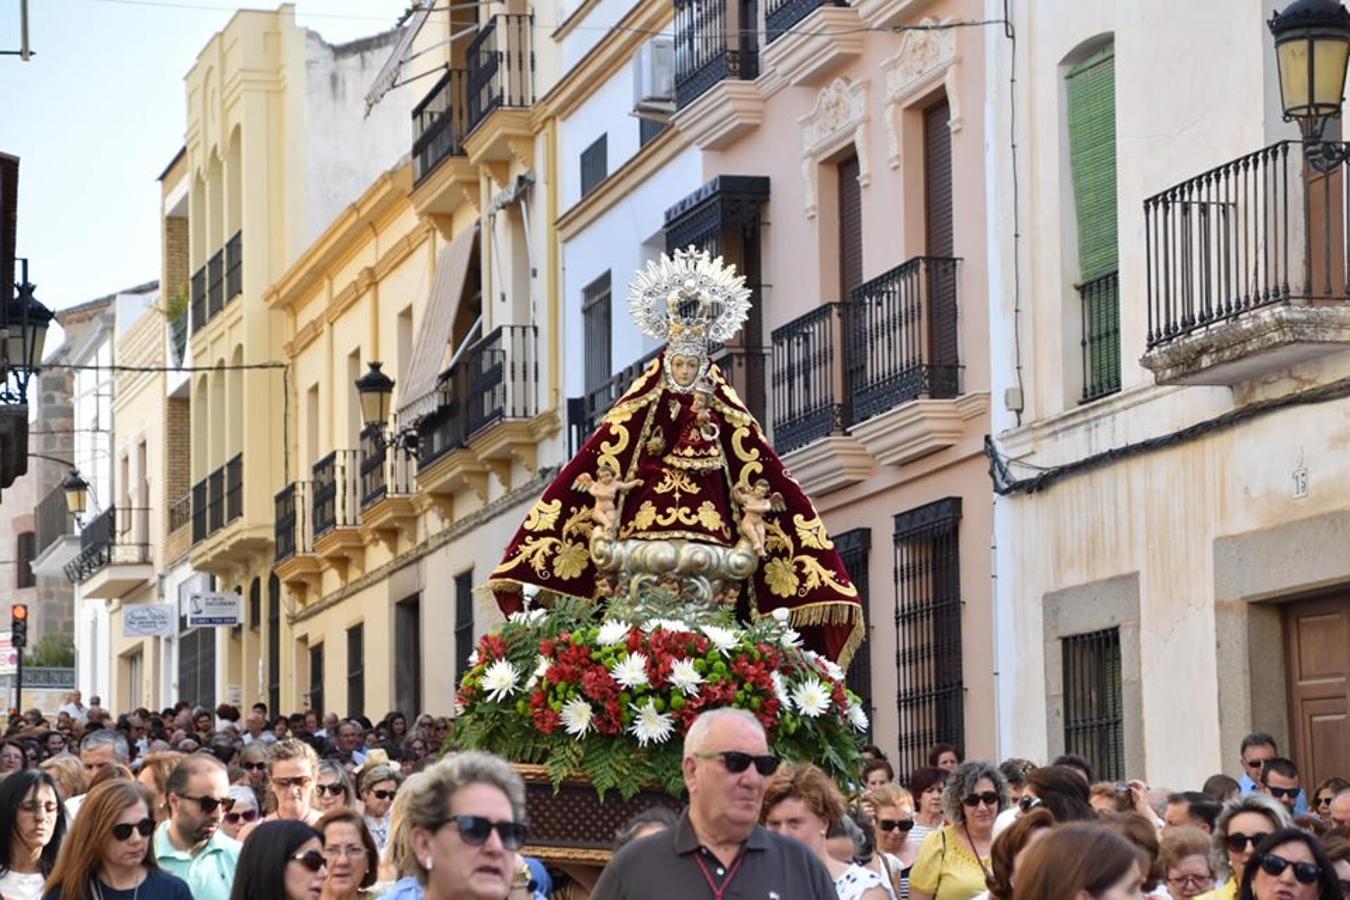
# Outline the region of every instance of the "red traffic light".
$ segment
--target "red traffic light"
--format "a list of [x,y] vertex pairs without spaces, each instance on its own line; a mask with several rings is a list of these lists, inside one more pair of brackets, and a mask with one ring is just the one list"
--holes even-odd
[[28,617],[28,608],[26,604],[16,604],[12,606],[12,618],[15,620],[26,620]]

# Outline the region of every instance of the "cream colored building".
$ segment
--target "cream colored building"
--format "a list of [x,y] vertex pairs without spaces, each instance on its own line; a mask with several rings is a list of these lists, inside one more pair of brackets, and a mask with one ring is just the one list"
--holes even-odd
[[[999,729],[1004,751],[1041,759],[1067,748],[1093,757],[1105,778],[1136,775],[1177,789],[1194,788],[1216,770],[1239,774],[1239,741],[1250,730],[1268,731],[1301,766],[1305,785],[1349,769],[1350,557],[1344,551],[1350,491],[1343,446],[1347,435],[1346,275],[1341,225],[1346,209],[1339,166],[1331,181],[1305,168],[1296,126],[1282,121],[1267,2],[1047,2],[1013,5],[1018,50],[1015,74],[1004,42],[989,44],[993,83],[1016,77],[1016,94],[990,104],[992,344],[999,482],[995,529],[998,612]],[[1008,136],[1015,107],[1020,198],[1015,195]]]

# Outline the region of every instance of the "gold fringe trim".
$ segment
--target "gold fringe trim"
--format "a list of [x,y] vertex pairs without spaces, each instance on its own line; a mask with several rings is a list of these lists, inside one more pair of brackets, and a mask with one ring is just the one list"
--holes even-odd
[[789,615],[789,624],[795,628],[803,626],[852,625],[852,629],[836,661],[841,668],[846,670],[854,655],[863,642],[866,633],[860,604],[837,601],[824,601],[805,605],[791,609]]

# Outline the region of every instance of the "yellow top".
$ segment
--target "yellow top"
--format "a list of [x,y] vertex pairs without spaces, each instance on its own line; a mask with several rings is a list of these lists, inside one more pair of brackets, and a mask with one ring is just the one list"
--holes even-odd
[[986,890],[985,875],[990,865],[990,859],[980,860],[951,825],[947,825],[927,836],[910,872],[909,883],[911,890],[931,894],[938,900],[969,900]]
[[1195,900],[1235,900],[1237,893],[1237,884],[1236,879],[1230,878],[1227,882],[1215,889],[1199,896]]

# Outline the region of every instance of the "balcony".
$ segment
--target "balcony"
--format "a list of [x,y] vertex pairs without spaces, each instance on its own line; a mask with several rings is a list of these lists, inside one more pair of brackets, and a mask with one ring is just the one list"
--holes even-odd
[[192,509],[193,496],[191,490],[170,505],[167,523],[168,531],[165,541],[164,560],[171,563],[187,552],[191,546],[193,518]]
[[584,398],[583,440],[589,437],[599,426],[603,418],[614,404],[646,370],[651,363],[660,356],[662,348],[657,348],[619,371],[606,381],[597,387],[588,391]]
[[120,521],[116,507],[110,507],[89,521],[80,534],[81,553],[64,567],[64,571],[70,582],[81,585],[81,596],[94,599],[118,599],[154,581],[156,576],[150,553],[149,510],[144,508],[123,508]]
[[862,53],[866,28],[856,9],[845,0],[769,0],[765,7],[766,38],[763,53],[764,68],[792,85],[817,85],[826,81],[837,67]]
[[359,552],[364,547],[364,539],[359,531],[360,521],[361,459],[360,450],[334,450],[313,465],[312,500],[312,512],[314,551],[317,556],[336,567],[345,576],[346,566],[351,554]]
[[[467,136],[464,142],[470,163],[507,163],[514,157],[527,169],[532,167],[532,131],[529,124],[529,108],[534,102],[534,54],[532,40],[533,16],[528,14],[500,14],[493,17],[481,30],[467,49]],[[502,171],[493,176],[502,185],[507,179]]]
[[192,532],[194,544],[205,540],[242,515],[243,483],[243,467],[242,454],[238,454],[194,485],[192,491]]
[[468,131],[468,72],[459,68],[446,71],[412,113],[414,139],[412,149],[415,183],[411,198],[418,215],[436,214],[450,215],[464,202],[466,194],[477,193],[479,175],[477,168],[468,161],[463,143]]
[[766,410],[766,384],[769,356],[767,348],[726,345],[709,351],[712,361],[716,364],[729,385],[759,422],[764,423]]
[[364,535],[382,538],[392,552],[396,551],[399,534],[415,536],[416,514],[413,498],[415,490],[416,456],[402,445],[387,446],[378,433],[368,429],[362,435],[360,472],[361,482],[361,527]]
[[541,415],[537,328],[533,325],[507,325],[499,327],[469,348],[464,357],[467,383],[465,426],[468,446],[482,463],[497,475],[504,488],[510,489],[513,459],[533,473],[537,468],[536,448],[539,441],[561,427],[557,415],[551,412]]
[[1159,384],[1235,385],[1350,347],[1350,234],[1344,226],[1350,190],[1344,163],[1325,174],[1306,166],[1300,142],[1282,141],[1227,163],[1145,200],[1147,331],[1142,365],[1153,372]]
[[207,263],[194,273],[191,280],[190,297],[190,331],[195,334],[223,310],[229,302],[242,293],[242,232],[236,232],[223,247],[208,259]]
[[759,76],[759,54],[754,29],[737,27],[736,23],[728,21],[727,0],[675,0],[675,56],[676,126],[690,134],[691,140],[703,149],[720,149],[763,121],[763,101],[752,82]]
[[242,293],[242,232],[236,232],[228,241],[225,248],[225,287],[224,302],[228,302]]
[[274,496],[274,509],[275,571],[281,581],[291,587],[317,591],[321,574],[319,563],[314,553],[312,506],[312,481],[298,481],[288,485]]

